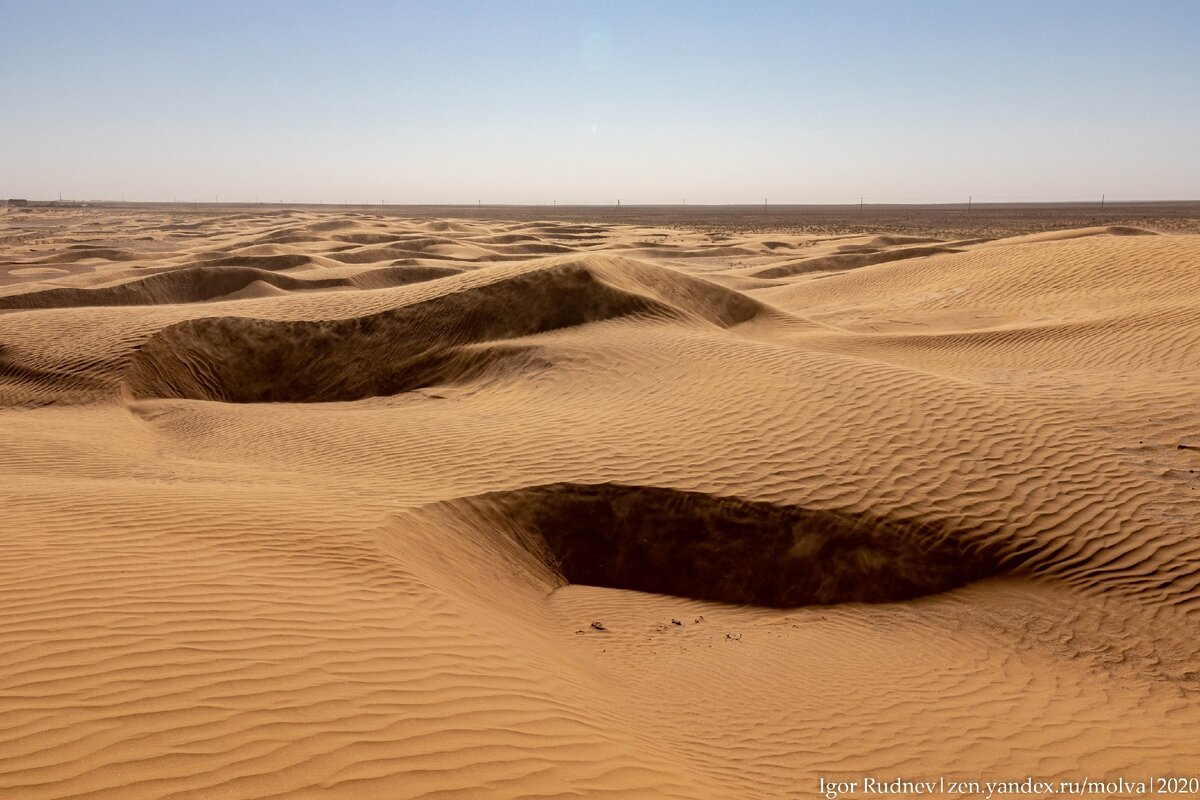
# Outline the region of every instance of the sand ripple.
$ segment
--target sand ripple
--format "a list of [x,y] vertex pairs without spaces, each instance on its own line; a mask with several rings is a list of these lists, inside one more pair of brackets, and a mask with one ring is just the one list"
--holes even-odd
[[23,798],[510,797],[746,798],[814,796],[817,776],[1110,777],[1200,772],[1200,538],[1200,236],[1101,228],[992,240],[889,235],[745,233],[580,223],[397,219],[378,215],[287,212],[198,215],[95,211],[0,240],[0,641],[0,794]]

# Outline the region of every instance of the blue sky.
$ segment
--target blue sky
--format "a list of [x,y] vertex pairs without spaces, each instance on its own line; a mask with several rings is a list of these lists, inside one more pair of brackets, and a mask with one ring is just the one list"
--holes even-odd
[[1190,199],[1200,196],[1200,2],[855,2],[436,2],[110,1],[0,0],[0,195],[23,197],[261,200],[274,202],[635,203],[854,202],[914,202],[1109,198]]

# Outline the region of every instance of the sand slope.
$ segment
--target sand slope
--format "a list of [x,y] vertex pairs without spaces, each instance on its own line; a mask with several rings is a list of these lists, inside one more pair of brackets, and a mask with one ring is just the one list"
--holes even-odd
[[738,233],[576,223],[396,219],[368,214],[49,212],[3,217],[12,234],[0,238],[0,641],[0,795],[24,798],[509,797],[815,797],[818,777],[1110,778],[1200,773],[1200,537],[1200,236],[1100,228],[991,240],[904,236]]

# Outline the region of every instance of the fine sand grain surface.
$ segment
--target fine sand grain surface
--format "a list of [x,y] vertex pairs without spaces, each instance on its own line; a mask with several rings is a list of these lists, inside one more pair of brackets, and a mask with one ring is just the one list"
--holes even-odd
[[1200,234],[1112,225],[1017,236],[724,230],[562,220],[416,219],[364,212],[39,209],[0,218],[0,798],[756,798],[817,796],[818,778],[1094,779],[1200,775]]

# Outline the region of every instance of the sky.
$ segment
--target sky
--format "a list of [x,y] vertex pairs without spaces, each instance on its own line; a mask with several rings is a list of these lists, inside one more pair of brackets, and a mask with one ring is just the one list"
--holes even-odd
[[0,0],[0,197],[206,201],[519,204],[798,203],[1010,201],[1199,199],[1200,191],[1200,1],[948,2],[780,1],[528,2],[524,0],[391,2],[238,0],[62,1]]

